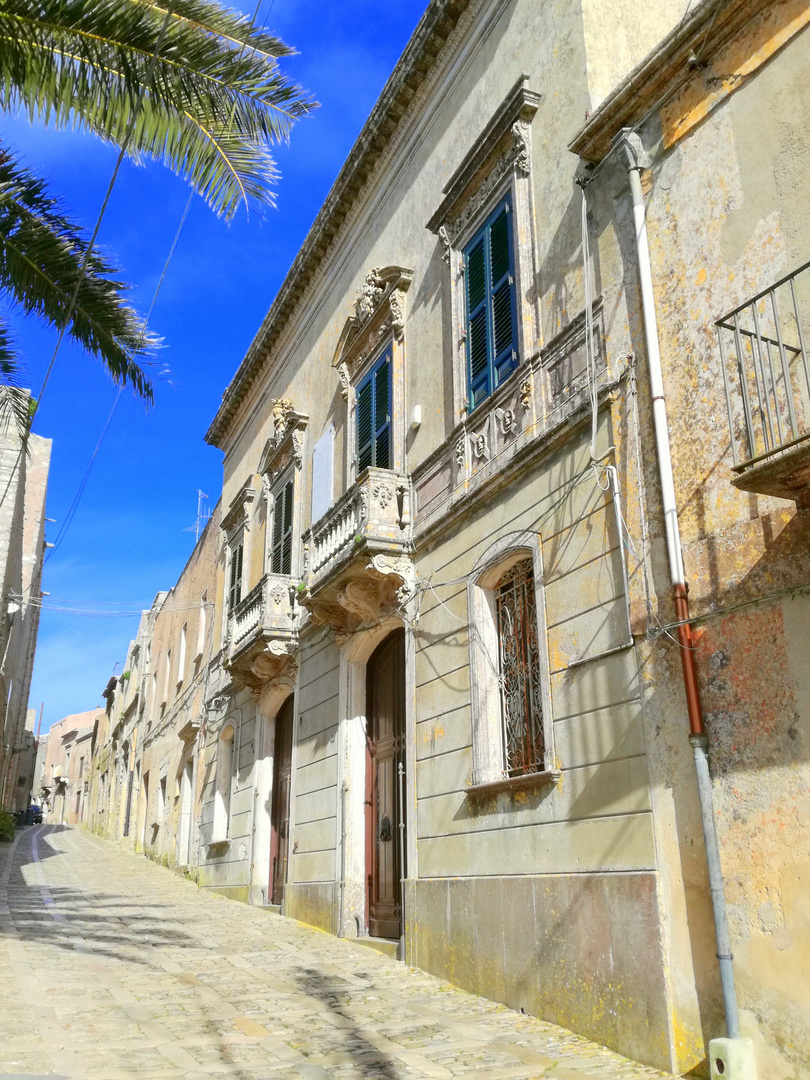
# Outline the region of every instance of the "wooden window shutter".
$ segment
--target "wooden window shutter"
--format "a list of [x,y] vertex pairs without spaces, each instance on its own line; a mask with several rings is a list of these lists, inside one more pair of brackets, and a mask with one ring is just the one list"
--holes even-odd
[[391,447],[390,443],[391,421],[390,413],[391,401],[391,353],[389,348],[375,364],[359,385],[356,394],[357,456],[357,474],[369,466],[387,469],[391,467]]
[[391,371],[390,352],[386,354],[376,366],[374,373],[374,423],[375,429],[374,460],[373,464],[378,468],[389,469],[391,465],[391,458],[390,435],[391,430],[390,415],[390,391]]
[[373,420],[374,404],[373,381],[371,374],[358,386],[356,401],[357,431],[357,465],[358,473],[373,463],[374,453],[374,425]]
[[464,251],[464,265],[466,288],[468,380],[469,384],[468,410],[472,410],[492,392],[517,365],[514,259],[510,201],[506,199],[494,212]]
[[294,480],[290,479],[275,495],[273,509],[271,564],[271,573],[283,575],[290,575],[292,571],[292,536]]

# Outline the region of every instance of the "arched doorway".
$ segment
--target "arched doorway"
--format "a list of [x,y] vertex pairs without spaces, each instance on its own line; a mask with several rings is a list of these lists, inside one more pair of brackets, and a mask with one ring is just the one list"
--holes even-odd
[[269,895],[271,904],[280,905],[283,899],[283,891],[287,878],[289,854],[289,828],[294,699],[290,694],[276,716],[273,759],[273,778],[271,802],[271,838]]
[[404,829],[399,826],[405,819],[405,807],[401,805],[399,767],[405,768],[405,630],[396,630],[379,645],[368,660],[366,678],[367,695],[366,762],[366,868],[367,886],[366,907],[369,936],[399,939],[402,931],[401,879],[404,875],[403,859]]

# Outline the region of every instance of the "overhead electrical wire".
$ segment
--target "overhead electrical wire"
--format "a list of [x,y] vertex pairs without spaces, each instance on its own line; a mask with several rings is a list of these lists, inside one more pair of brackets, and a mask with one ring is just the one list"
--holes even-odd
[[[151,56],[130,117],[116,162],[102,202],[90,240],[85,250],[76,283],[60,328],[55,346],[48,365],[38,394],[35,400],[35,413],[39,408],[50,379],[54,366],[86,276],[88,264],[94,248],[120,168],[133,135],[147,87],[151,82],[154,69],[172,14],[172,6],[169,2],[153,52]],[[27,445],[27,434],[22,440],[15,462],[0,500],[1,507],[7,495]]]

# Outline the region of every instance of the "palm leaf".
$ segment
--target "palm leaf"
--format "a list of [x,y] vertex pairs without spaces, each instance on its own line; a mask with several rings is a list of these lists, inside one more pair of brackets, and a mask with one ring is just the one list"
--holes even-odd
[[249,20],[206,0],[178,0],[165,28],[166,8],[140,0],[3,0],[0,10],[0,110],[24,112],[54,126],[84,129],[120,146],[134,111],[139,110],[128,148],[132,156],[145,155],[161,160],[189,180],[216,211],[231,216],[241,201],[272,203],[271,184],[276,174],[268,146],[288,139],[292,124],[314,105],[279,69],[277,60],[291,52],[279,39],[256,29]]
[[[116,269],[97,249],[87,254],[88,243],[77,224],[71,221],[46,189],[45,183],[20,165],[8,152],[0,149],[0,288],[24,313],[36,315],[58,330],[66,327],[70,337],[102,362],[117,383],[129,384],[149,402],[153,399],[153,385],[142,365],[152,358],[158,343],[156,337],[146,333],[142,321],[124,299],[125,285],[115,278]],[[4,354],[12,372],[17,364],[12,343],[6,337]],[[76,301],[71,312],[71,299],[78,285]],[[0,374],[4,352],[0,341]]]

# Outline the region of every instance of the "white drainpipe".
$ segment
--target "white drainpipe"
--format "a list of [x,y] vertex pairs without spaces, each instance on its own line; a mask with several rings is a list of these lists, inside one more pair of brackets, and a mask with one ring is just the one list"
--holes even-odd
[[615,137],[620,159],[627,166],[632,197],[638,267],[660,482],[666,530],[668,557],[676,614],[679,624],[678,632],[690,726],[690,743],[693,748],[715,928],[720,976],[728,1038],[711,1040],[709,1046],[711,1075],[726,1080],[757,1080],[752,1041],[740,1038],[739,1018],[718,840],[708,759],[708,740],[704,728],[699,695],[681,547],[654,296],[646,223],[646,210],[640,176],[645,156],[640,136],[631,129],[624,129]]

